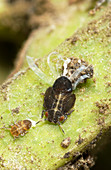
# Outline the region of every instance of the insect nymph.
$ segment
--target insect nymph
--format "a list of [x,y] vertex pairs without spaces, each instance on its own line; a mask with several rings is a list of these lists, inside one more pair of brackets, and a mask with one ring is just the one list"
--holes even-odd
[[[45,109],[42,113],[41,117],[42,119],[45,113],[45,120],[49,120],[47,121],[60,125],[60,121],[62,123],[66,120],[68,115],[69,115],[75,110],[71,110],[71,109],[74,105],[76,99],[75,94],[72,93],[72,85],[69,79],[64,76],[60,76],[54,83],[53,86],[48,88],[45,93],[44,99],[44,103],[43,105]],[[64,133],[63,129],[62,130]]]
[[18,122],[11,126],[10,130],[9,128],[11,134],[14,138],[14,139],[20,136],[20,135],[23,136],[27,133],[27,131],[31,128],[32,124],[30,120],[19,120]]
[[65,76],[71,81],[73,90],[75,90],[78,84],[83,83],[88,79],[89,79],[93,77],[94,69],[93,71],[93,66],[88,64],[88,62],[84,61],[84,60],[72,57],[73,58],[67,58],[69,59],[65,60],[63,68],[63,75]]

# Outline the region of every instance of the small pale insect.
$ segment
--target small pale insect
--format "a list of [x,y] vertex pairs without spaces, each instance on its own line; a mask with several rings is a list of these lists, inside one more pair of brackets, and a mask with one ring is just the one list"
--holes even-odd
[[18,122],[13,125],[11,125],[10,134],[11,132],[11,134],[14,138],[14,139],[19,137],[20,135],[23,136],[24,136],[31,127],[32,126],[32,122],[29,120],[19,120]]
[[93,66],[88,64],[89,63],[81,59],[75,58],[71,57],[73,58],[67,58],[69,59],[65,60],[63,67],[63,76],[65,76],[71,81],[73,90],[76,89],[77,85],[81,83],[84,83],[86,79],[89,79],[93,77]]
[[70,145],[71,142],[71,138],[69,137],[65,138],[61,143],[61,147],[66,148]]

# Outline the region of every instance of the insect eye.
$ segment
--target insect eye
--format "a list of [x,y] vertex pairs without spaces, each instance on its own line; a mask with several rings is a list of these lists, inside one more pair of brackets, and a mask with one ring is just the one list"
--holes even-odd
[[45,116],[48,117],[48,112],[45,112]]
[[64,119],[64,116],[62,116],[58,119],[61,121],[65,120]]

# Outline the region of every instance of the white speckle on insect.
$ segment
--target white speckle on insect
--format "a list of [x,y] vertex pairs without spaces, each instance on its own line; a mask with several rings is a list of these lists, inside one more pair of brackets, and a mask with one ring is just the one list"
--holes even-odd
[[77,69],[71,76],[71,78],[74,77],[76,78],[82,71],[86,69],[87,68],[83,65]]
[[81,63],[81,60],[79,58],[78,63],[82,64]]
[[90,77],[87,75],[83,75],[82,77],[81,75],[73,85],[73,91],[77,86],[78,84],[84,80],[85,79]]
[[67,58],[64,62],[64,69],[63,76],[66,76],[67,72],[68,72],[67,67],[67,66],[71,61],[71,59]]

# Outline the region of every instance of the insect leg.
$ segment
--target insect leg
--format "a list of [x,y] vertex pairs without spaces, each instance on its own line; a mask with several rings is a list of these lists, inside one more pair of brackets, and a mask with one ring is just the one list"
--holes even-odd
[[64,115],[64,118],[62,122],[63,124],[67,118],[67,115]]
[[60,122],[58,122],[58,125],[61,129],[64,134],[66,133],[64,131],[60,124]]
[[37,124],[43,121],[44,120],[39,120],[39,121],[35,123]]
[[13,136],[14,140],[14,141],[21,136]]
[[[47,110],[43,110],[41,115],[41,119],[43,118],[44,114],[44,112]],[[44,120],[40,120],[39,121],[35,123],[37,124],[43,121]]]
[[47,110],[43,110],[41,116],[42,119],[44,115],[44,112]]
[[75,109],[72,110],[68,113],[64,115],[64,118],[62,122],[63,124],[67,118],[67,116],[71,114]]
[[27,133],[29,132],[27,131],[26,131],[20,135],[23,136]]
[[68,115],[69,115],[76,109],[71,110],[69,113],[65,114]]
[[64,118],[62,122],[60,123],[64,123],[67,118],[67,115],[64,115]]
[[44,121],[47,121],[49,119],[45,118]]
[[10,130],[10,128],[3,126],[5,127],[0,128],[1,129]]

